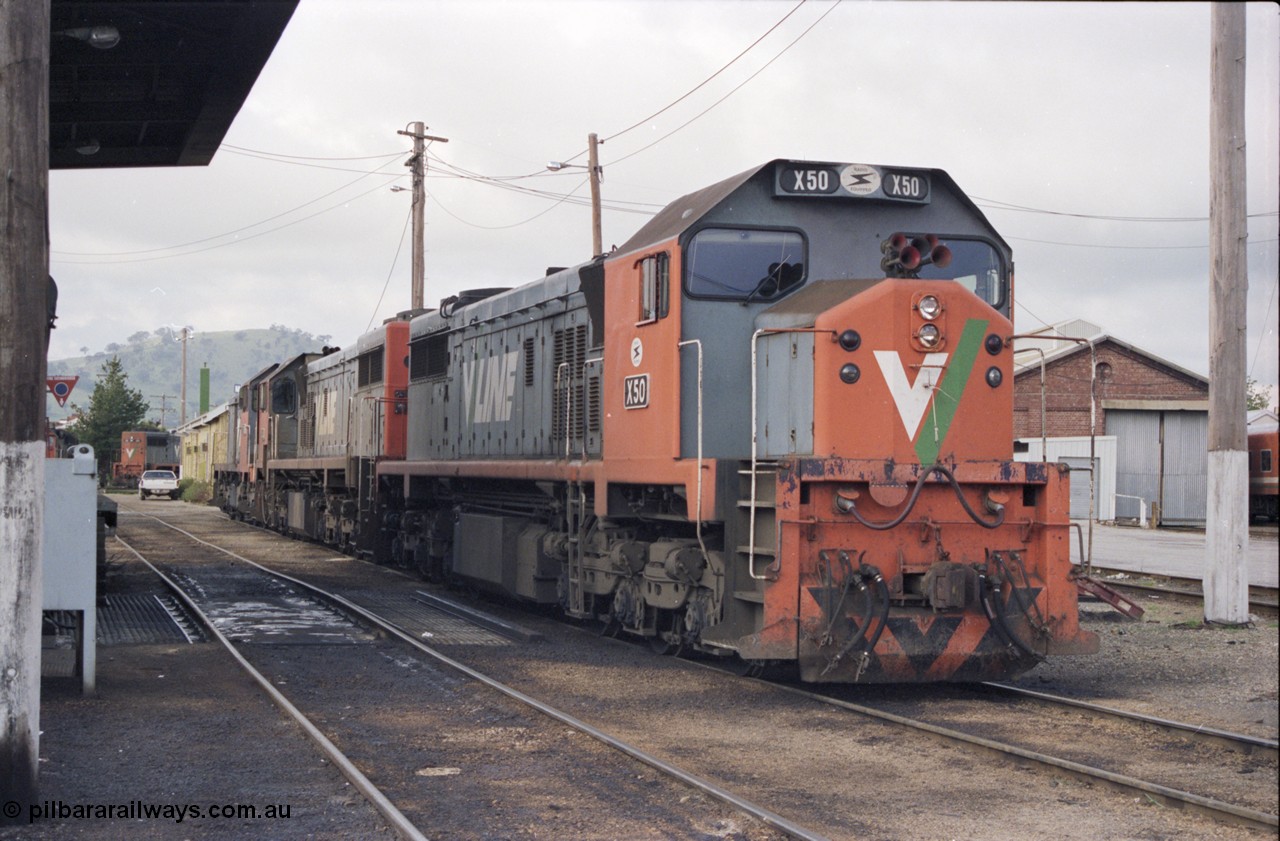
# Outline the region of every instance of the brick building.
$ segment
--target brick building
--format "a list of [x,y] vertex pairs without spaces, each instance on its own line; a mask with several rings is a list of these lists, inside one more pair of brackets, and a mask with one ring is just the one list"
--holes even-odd
[[[1108,334],[1090,322],[1076,320],[1059,323],[1015,344],[1015,435],[1018,450],[1028,457],[1067,461],[1084,472],[1073,476],[1073,516],[1089,516],[1089,487],[1094,489],[1092,510],[1096,519],[1151,517],[1157,523],[1171,525],[1202,525],[1206,511],[1208,379]],[[1088,339],[1092,344],[1071,341],[1061,337]],[[1087,471],[1091,462],[1095,469],[1091,478]]]

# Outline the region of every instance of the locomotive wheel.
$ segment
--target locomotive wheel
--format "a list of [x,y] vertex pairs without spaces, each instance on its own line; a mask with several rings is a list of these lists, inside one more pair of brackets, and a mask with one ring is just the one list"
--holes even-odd
[[603,618],[599,631],[600,635],[609,638],[617,638],[621,630],[621,624],[611,611]]
[[670,642],[660,633],[659,634],[649,638],[649,644],[652,651],[661,656],[672,654],[676,646]]
[[660,628],[655,636],[649,638],[650,647],[656,654],[663,655],[680,656],[684,648],[683,642],[673,643],[667,637],[674,637],[682,640],[678,629],[679,619],[673,616],[669,623],[672,627],[664,630]]

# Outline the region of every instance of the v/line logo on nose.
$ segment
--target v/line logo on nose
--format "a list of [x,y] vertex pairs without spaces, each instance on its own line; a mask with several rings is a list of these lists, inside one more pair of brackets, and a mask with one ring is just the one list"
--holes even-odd
[[[912,441],[921,464],[932,464],[936,462],[970,377],[988,322],[980,319],[968,319],[952,356],[944,352],[926,353],[913,380],[909,377],[899,351],[875,351],[874,355],[908,437]],[[922,432],[922,423],[927,414],[933,419]]]

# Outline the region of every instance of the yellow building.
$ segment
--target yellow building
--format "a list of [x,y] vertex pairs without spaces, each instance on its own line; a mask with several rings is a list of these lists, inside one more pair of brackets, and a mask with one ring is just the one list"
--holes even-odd
[[227,450],[231,414],[229,410],[231,404],[227,403],[217,407],[178,428],[176,433],[181,437],[182,477],[192,479],[198,482],[213,482],[213,464],[224,460]]

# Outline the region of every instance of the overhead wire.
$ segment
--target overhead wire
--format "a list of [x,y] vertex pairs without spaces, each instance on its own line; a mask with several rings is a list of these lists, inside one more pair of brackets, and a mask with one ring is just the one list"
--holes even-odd
[[[79,252],[51,250],[50,255],[56,255],[83,257],[121,257],[150,254],[181,249],[236,235],[287,216],[345,190],[367,177],[375,175],[393,175],[392,180],[403,178],[404,174],[383,173],[379,171],[388,164],[384,164],[373,171],[365,171],[359,178],[352,180],[341,186],[287,210],[230,231],[174,245],[146,249],[114,252]],[[91,261],[66,261],[60,260],[56,262],[82,263]],[[388,181],[378,185],[375,190],[385,186]],[[369,193],[363,193],[354,198],[359,198]],[[131,262],[129,261],[109,261],[113,262]],[[314,214],[305,218],[314,218]],[[271,230],[278,230],[288,225]]]
[[388,288],[400,255],[413,213],[412,206],[407,213],[399,242],[380,295],[364,332],[367,333],[371,328]]
[[[179,253],[129,259],[83,260],[57,260],[52,262],[71,264],[117,264],[150,262],[188,256],[238,244],[276,232],[332,211],[384,188],[386,183],[377,185],[371,189],[336,204],[290,222],[233,240]],[[220,237],[211,237],[200,242],[206,242]]]
[[[472,222],[461,217],[443,205],[433,193],[427,193],[428,197],[448,215],[464,225],[485,230],[500,230],[518,227],[528,223],[544,215],[571,198],[572,193],[565,195],[555,202],[532,216],[517,222],[505,225],[490,226]],[[587,184],[590,179],[583,179],[581,183],[574,188],[575,192]]]
[[702,111],[664,135],[634,151],[621,157],[612,160],[610,164],[614,165],[637,155],[664,141],[704,116],[732,96],[743,87],[752,81],[808,34],[840,5],[843,0],[837,0],[820,17],[811,24],[772,58],[742,82]]
[[235,152],[270,158],[276,158],[302,160],[331,161],[346,161],[373,160],[401,156],[406,152],[402,149],[391,152],[372,155],[338,157],[324,156],[306,156],[272,152],[247,148],[233,145],[223,142],[219,148]]
[[[1129,245],[1094,243],[1075,243],[1045,240],[1012,236],[1003,237],[1009,241],[1024,242],[1069,247],[1132,250],[1159,250],[1163,251],[1178,250],[1203,250],[1209,248],[1208,243],[1195,245]],[[1277,238],[1264,240],[1250,240],[1247,244],[1251,246],[1277,242]]]
[[[978,206],[988,206],[992,209],[1085,219],[1108,221],[1137,222],[1209,222],[1209,216],[1198,217],[1123,216],[1119,215],[1081,213],[1046,209],[1015,204],[994,199],[971,195],[970,197]],[[1280,210],[1261,213],[1249,214],[1247,218],[1260,218],[1280,216]]]
[[1276,300],[1277,286],[1280,282],[1280,278],[1276,281],[1273,281],[1272,289],[1268,299],[1268,304],[1265,317],[1262,322],[1263,327],[1259,339],[1249,370],[1249,377],[1252,377],[1257,361],[1262,349],[1263,343],[1268,333],[1268,328],[1274,327],[1274,322],[1270,322],[1272,310]]
[[615,139],[647,123],[686,99],[706,85],[742,58],[771,34],[805,4],[809,0],[801,0],[797,4],[765,32],[733,58],[701,82],[679,97],[657,111],[630,126],[603,138],[601,142]]

